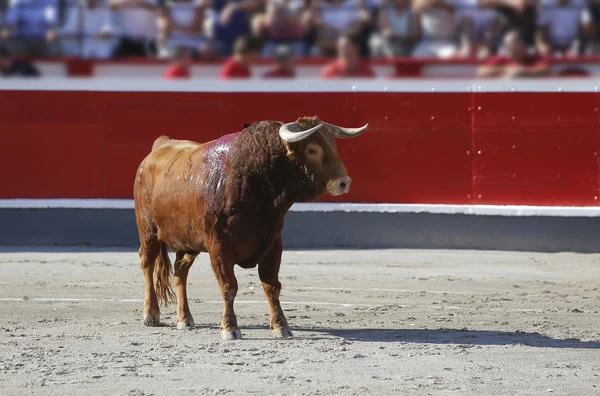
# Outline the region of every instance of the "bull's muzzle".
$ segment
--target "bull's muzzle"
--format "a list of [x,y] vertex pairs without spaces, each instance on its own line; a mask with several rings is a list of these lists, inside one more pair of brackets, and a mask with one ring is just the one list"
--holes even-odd
[[332,196],[336,196],[344,194],[349,192],[352,180],[349,176],[345,176],[332,180],[329,184],[329,192]]

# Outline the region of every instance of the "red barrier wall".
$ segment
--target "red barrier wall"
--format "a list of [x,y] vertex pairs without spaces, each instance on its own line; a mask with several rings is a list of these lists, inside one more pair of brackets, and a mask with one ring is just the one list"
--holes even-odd
[[370,122],[370,130],[358,139],[338,140],[341,155],[353,180],[352,193],[335,200],[357,202],[568,205],[597,205],[599,152],[598,95],[594,93],[409,93],[405,92],[273,93],[164,92],[0,91],[0,124],[2,140],[0,147],[0,198],[131,198],[136,167],[150,149],[154,139],[160,135],[204,141],[241,129],[240,123],[265,119],[292,120],[302,115],[318,115],[323,119],[340,125],[357,126]]

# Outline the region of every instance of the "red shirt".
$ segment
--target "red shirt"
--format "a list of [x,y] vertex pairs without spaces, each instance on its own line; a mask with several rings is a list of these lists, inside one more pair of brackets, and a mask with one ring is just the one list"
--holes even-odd
[[487,66],[513,66],[517,65],[526,66],[544,66],[547,62],[541,57],[533,55],[528,55],[520,62],[518,62],[512,58],[505,56],[499,56],[490,58],[486,63]]
[[188,78],[190,77],[190,73],[188,69],[179,65],[175,64],[173,64],[168,67],[163,76],[163,77],[167,79],[184,78]]
[[336,60],[325,66],[321,73],[321,78],[333,78],[356,77],[374,77],[375,75],[368,62],[360,59],[354,71],[350,71],[344,63],[339,60]]
[[233,56],[224,64],[219,74],[219,79],[240,78],[251,78],[250,68],[246,65],[239,63]]
[[264,78],[294,78],[295,76],[295,72],[293,71],[286,70],[277,65],[272,68],[263,75]]

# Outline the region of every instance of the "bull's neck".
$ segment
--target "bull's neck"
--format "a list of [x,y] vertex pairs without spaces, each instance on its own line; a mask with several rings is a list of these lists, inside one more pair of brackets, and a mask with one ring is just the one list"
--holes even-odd
[[276,130],[259,129],[240,133],[235,140],[235,147],[228,155],[232,165],[233,172],[240,173],[233,179],[249,181],[244,186],[238,186],[239,191],[249,194],[248,199],[257,199],[272,207],[273,212],[284,215],[295,202],[305,202],[313,200],[317,195],[313,184],[300,165],[288,155],[288,151]]
[[267,166],[268,172],[267,178],[272,181],[272,185],[274,195],[273,200],[275,208],[287,212],[292,205],[297,202],[307,202],[312,201],[319,196],[313,184],[300,165],[295,161],[287,156],[287,151],[281,144],[281,149],[278,149],[276,153],[272,153],[270,162]]
[[289,160],[287,171],[283,173],[287,176],[283,183],[281,183],[274,187],[275,197],[274,202],[276,207],[284,209],[286,212],[294,203],[301,202],[308,202],[312,201],[319,196],[311,181],[300,167],[294,162]]

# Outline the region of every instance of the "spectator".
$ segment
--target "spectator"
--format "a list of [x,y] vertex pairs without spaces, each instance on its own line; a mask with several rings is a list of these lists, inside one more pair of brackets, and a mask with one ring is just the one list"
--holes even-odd
[[583,33],[591,22],[591,16],[589,10],[587,10],[585,1],[581,0],[547,0],[540,11],[538,21],[537,48],[540,53],[546,55],[578,55],[581,47],[577,48],[577,44],[583,42]]
[[517,30],[524,41],[527,47],[533,47],[537,28],[537,13],[539,0],[478,0],[480,6],[492,8],[499,12],[504,18],[507,24],[508,30]]
[[448,0],[415,0],[413,9],[416,16],[420,21],[421,40],[413,51],[413,56],[420,57],[449,57],[454,55],[457,51],[457,45],[455,23],[455,6]]
[[584,34],[586,39],[583,45],[585,52],[591,54],[596,54],[600,52],[600,29],[597,28],[600,26],[600,0],[589,0],[589,11],[593,22],[584,26],[585,30]]
[[88,58],[110,58],[118,42],[118,36],[120,32],[114,11],[108,8],[106,3],[102,0],[87,0],[82,4],[69,7],[67,11],[66,21],[61,31],[62,43],[64,53],[71,56],[80,56]]
[[549,66],[546,61],[537,55],[529,55],[527,51],[527,46],[525,40],[520,36],[520,32],[516,30],[512,30],[507,33],[504,38],[504,47],[507,53],[507,56],[501,56],[490,59],[478,72],[478,77],[537,77],[549,75],[550,71]]
[[280,45],[275,51],[275,56],[277,64],[263,75],[264,78],[294,78],[296,73],[295,72],[295,59],[293,50],[290,46]]
[[278,45],[285,44],[292,45],[296,53],[301,54],[305,53],[304,49],[305,45],[303,40],[306,29],[304,22],[305,11],[303,7],[303,0],[268,0],[267,7],[267,13],[264,22],[264,27],[267,33],[267,41],[263,51],[263,56],[273,56]]
[[412,51],[413,46],[417,41],[420,34],[420,25],[410,6],[410,0],[385,0],[379,13],[377,25],[379,32],[372,35],[370,42],[371,48],[371,54],[376,56],[383,55],[390,57],[399,56],[408,56]]
[[361,0],[363,9],[365,9],[365,20],[359,33],[360,43],[359,52],[361,57],[367,58],[372,56],[371,52],[370,39],[372,35],[377,33],[378,29],[377,24],[381,4],[386,0]]
[[[263,11],[262,7],[251,15],[251,36],[260,40],[263,48],[263,53],[265,50],[265,45],[269,38],[269,28],[267,15],[266,4],[264,4],[265,8]],[[267,2],[271,0],[263,0]],[[272,50],[271,55],[272,57]]]
[[231,55],[237,38],[251,35],[252,31],[251,27],[252,15],[258,8],[260,4],[257,0],[208,0],[212,2],[211,18],[212,22],[212,35],[217,43],[219,52],[223,55]]
[[121,19],[121,25],[123,29],[123,34],[119,41],[114,53],[114,57],[141,56],[156,55],[157,20],[157,0],[109,0],[111,8],[114,8]]
[[8,5],[8,0],[0,0],[0,27],[1,27],[4,20],[4,15]]
[[338,40],[338,55],[336,60],[325,66],[321,74],[321,78],[342,78],[347,77],[370,78],[376,76],[367,61],[359,56],[359,39],[356,35],[348,34],[343,34]]
[[170,51],[171,57],[171,62],[168,67],[163,76],[166,79],[173,79],[190,78],[191,76],[189,69],[190,65],[191,51],[189,47],[183,46],[172,47],[172,50]]
[[220,71],[219,78],[223,79],[240,78],[251,78],[250,66],[260,57],[262,46],[258,39],[247,36],[241,36],[236,41],[234,47],[234,54],[224,65]]
[[9,42],[13,53],[18,53],[24,56],[55,56],[60,53],[60,49],[56,27],[58,22],[58,0],[11,0],[6,14],[5,23],[6,25],[0,33],[0,38]]
[[313,55],[331,56],[335,54],[338,39],[343,32],[348,32],[357,36],[359,47],[365,41],[367,32],[372,19],[365,0],[315,0],[315,6],[316,12],[313,16],[313,23],[316,29],[316,45],[312,51]]
[[194,56],[209,52],[208,42],[204,34],[205,6],[205,0],[173,0],[166,4],[159,14],[158,21],[158,28],[159,30],[157,43],[159,56],[169,56],[173,48],[183,46],[188,47]]
[[479,57],[487,57],[496,53],[499,43],[501,22],[500,17],[497,11],[491,8],[481,7],[476,0],[461,0],[458,12],[459,24],[459,29],[461,41],[459,52],[462,56]]
[[31,63],[27,61],[14,59],[11,55],[8,49],[0,46],[0,75],[3,77],[36,77],[40,76],[39,70]]

